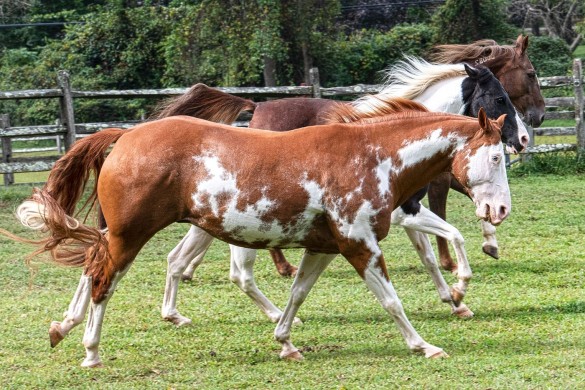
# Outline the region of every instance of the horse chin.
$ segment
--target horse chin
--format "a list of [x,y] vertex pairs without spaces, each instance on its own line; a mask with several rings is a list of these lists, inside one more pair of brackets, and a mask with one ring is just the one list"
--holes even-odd
[[510,154],[516,154],[518,153],[516,147],[514,146],[506,145],[505,147],[507,152]]

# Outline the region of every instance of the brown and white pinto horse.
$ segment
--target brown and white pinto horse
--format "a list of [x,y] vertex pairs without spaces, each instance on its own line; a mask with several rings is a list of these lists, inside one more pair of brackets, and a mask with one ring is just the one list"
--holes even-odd
[[[44,188],[35,190],[31,198],[19,206],[17,214],[25,226],[48,233],[49,237],[41,241],[39,251],[50,251],[54,261],[62,264],[83,266],[92,303],[83,343],[87,354],[82,366],[100,366],[98,347],[107,302],[143,245],[157,232],[174,222],[190,222],[215,237],[235,245],[251,248],[306,248],[285,310],[275,330],[275,337],[282,345],[281,358],[301,359],[302,355],[290,341],[290,329],[297,311],[321,273],[339,252],[347,259],[395,321],[409,348],[430,357],[446,356],[443,350],[424,341],[410,324],[390,281],[378,242],[389,233],[391,211],[441,172],[450,171],[465,187],[475,202],[478,217],[499,225],[508,215],[512,208],[499,131],[505,118],[489,121],[482,109],[478,119],[440,113],[430,113],[414,102],[399,100],[384,115],[369,117],[353,112],[349,106],[339,105],[336,116],[351,123],[339,123],[281,133],[231,127],[188,117],[172,117],[139,125],[129,131],[109,129],[81,139],[55,165]],[[71,216],[92,169],[98,174],[94,191],[108,225],[107,232],[88,226]],[[104,154],[115,141],[111,152],[106,159]]]
[[[535,127],[539,127],[544,118],[545,106],[534,68],[527,55],[528,37],[520,35],[513,46],[499,45],[494,40],[482,40],[466,45],[445,45],[437,46],[433,55],[433,60],[443,64],[468,63],[472,65],[483,65],[489,68],[499,80],[516,108],[523,115],[526,122]],[[249,127],[280,131],[284,131],[300,127],[320,124],[327,112],[334,103],[325,99],[309,99],[293,98],[257,103],[248,100],[243,110],[254,111]],[[430,209],[445,220],[447,196],[450,188],[463,192],[463,188],[448,174],[442,174],[430,183],[428,196]],[[483,252],[495,258],[500,257],[494,226],[483,221],[482,228],[485,241],[482,246]],[[440,261],[443,268],[455,272],[457,267],[450,254],[447,239],[437,236]],[[432,101],[419,99],[417,95],[407,96],[396,95],[393,90],[391,95],[414,99],[423,103],[433,111],[458,112],[452,105],[437,101],[440,97],[434,96]],[[280,250],[274,250],[270,253],[281,275],[294,274],[294,267],[287,262]],[[185,106],[173,105],[173,111],[188,115],[190,111],[184,111],[193,100],[187,94],[184,98]],[[518,152],[528,145],[528,137],[517,144],[510,143]],[[192,265],[185,272],[185,278],[189,278],[194,269]],[[159,117],[167,116],[173,112],[161,111]],[[205,112],[200,111],[197,115],[205,118]],[[392,77],[395,73],[392,69],[387,74]],[[220,122],[226,123],[226,115]],[[380,94],[387,93],[384,88]],[[224,100],[218,97],[218,102]]]

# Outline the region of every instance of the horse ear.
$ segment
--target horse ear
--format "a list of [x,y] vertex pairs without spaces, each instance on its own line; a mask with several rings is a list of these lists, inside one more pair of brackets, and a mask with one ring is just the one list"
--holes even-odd
[[496,121],[500,129],[503,127],[507,114],[502,114]]
[[490,123],[485,111],[483,107],[480,107],[478,114],[478,120],[481,128],[486,132],[490,130]]
[[522,57],[525,53],[528,46],[528,36],[524,37],[521,33],[517,38],[516,42],[515,49],[517,53]]
[[475,68],[471,66],[466,63],[464,63],[464,67],[466,72],[468,76],[474,79],[477,79],[479,71]]

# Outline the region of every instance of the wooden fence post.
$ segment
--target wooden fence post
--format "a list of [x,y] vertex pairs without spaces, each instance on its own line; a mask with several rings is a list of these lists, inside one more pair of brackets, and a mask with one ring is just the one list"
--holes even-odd
[[67,132],[64,137],[64,142],[65,150],[69,150],[76,140],[76,136],[74,112],[73,101],[71,90],[69,75],[67,71],[58,71],[58,82],[63,94],[63,95],[60,99],[61,123],[66,126]]
[[313,97],[316,98],[321,98],[321,88],[319,75],[319,71],[317,67],[314,67],[310,69],[310,82],[312,86],[313,90]]
[[577,147],[579,151],[585,149],[585,123],[584,118],[585,102],[584,98],[583,75],[583,71],[581,59],[575,59],[573,63],[573,80],[575,96],[575,118],[576,122],[575,127],[577,138]]
[[[2,137],[2,162],[7,163],[11,161],[12,155],[12,150],[11,139],[8,137]],[[6,129],[10,127],[10,120],[8,114],[2,114],[0,117],[0,129]],[[4,173],[3,178],[4,176],[4,185],[7,186],[14,184],[14,173]]]

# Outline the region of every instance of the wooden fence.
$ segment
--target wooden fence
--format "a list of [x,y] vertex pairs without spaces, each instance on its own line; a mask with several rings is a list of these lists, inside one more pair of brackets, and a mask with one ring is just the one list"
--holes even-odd
[[[11,127],[8,115],[0,115],[0,138],[2,142],[2,160],[0,164],[0,173],[4,175],[4,185],[14,184],[14,173],[23,172],[37,172],[50,170],[63,151],[69,149],[76,139],[104,128],[110,127],[129,128],[138,122],[125,122],[75,123],[74,100],[82,98],[102,99],[107,98],[141,98],[178,96],[186,92],[188,88],[180,88],[153,90],[87,91],[78,91],[71,88],[68,72],[60,71],[58,75],[58,88],[53,89],[0,92],[0,100],[15,99],[59,99],[60,114],[56,125]],[[542,78],[540,82],[543,89],[571,86],[575,92],[573,97],[545,98],[547,109],[546,118],[559,119],[576,118],[576,126],[572,127],[531,129],[531,144],[526,153],[534,153],[546,151],[585,149],[585,123],[583,119],[585,106],[583,94],[583,77],[581,60],[574,60],[573,77],[565,76]],[[334,98],[345,96],[353,96],[379,92],[381,85],[360,85],[326,88],[320,86],[318,70],[314,67],[311,71],[311,86],[265,87],[226,87],[217,89],[228,93],[249,98],[262,97],[275,97],[279,98],[295,96]],[[38,139],[49,137],[57,140],[56,146],[48,149],[55,150],[55,155],[31,158],[16,157],[13,155],[21,150],[12,150],[12,140]],[[534,146],[534,137],[550,135],[576,135],[577,144]],[[36,151],[29,148],[23,151]],[[237,124],[243,126],[245,122]]]

